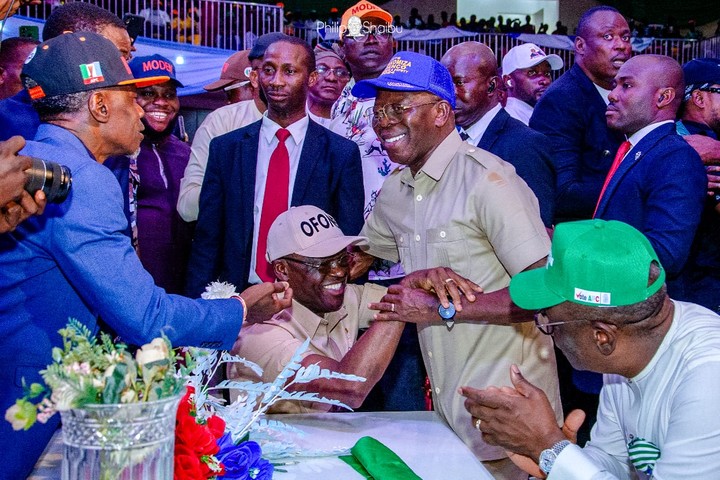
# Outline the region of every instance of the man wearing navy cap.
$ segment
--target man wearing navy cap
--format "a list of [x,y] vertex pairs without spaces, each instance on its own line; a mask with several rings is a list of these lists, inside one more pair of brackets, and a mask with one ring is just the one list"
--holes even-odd
[[514,388],[461,388],[474,424],[488,442],[525,456],[532,473],[539,476],[538,466],[550,480],[673,479],[697,480],[715,478],[720,467],[720,416],[715,414],[720,393],[720,317],[697,305],[673,300],[667,294],[664,283],[666,274],[649,240],[637,229],[618,221],[591,220],[558,224],[554,234],[551,255],[545,268],[519,274],[510,282],[510,295],[517,306],[537,312],[535,319],[538,330],[551,337],[575,368],[605,373],[596,422],[585,448],[574,445],[573,431],[583,413],[572,412],[564,429],[559,428],[543,393],[528,381],[523,368],[513,365],[508,374]]
[[[110,171],[101,164],[111,155],[132,154],[143,140],[142,109],[136,102],[137,85],[169,81],[168,71],[144,79],[134,79],[121,53],[108,39],[91,32],[65,33],[38,46],[29,56],[22,73],[23,83],[42,122],[34,141],[29,141],[21,153],[68,166],[72,173],[72,186],[64,202],[47,206],[44,215],[27,220],[14,232],[0,236],[0,307],[2,314],[0,338],[0,411],[4,411],[24,394],[20,381],[41,382],[39,371],[51,362],[52,348],[61,346],[58,331],[73,317],[95,332],[99,318],[127,343],[141,345],[164,332],[176,346],[193,345],[230,349],[248,312],[242,303],[247,303],[251,319],[262,319],[289,305],[290,298],[280,300],[271,295],[284,290],[287,285],[268,283],[245,291],[236,299],[206,301],[165,294],[142,266],[124,232],[128,223],[123,211],[121,189]],[[57,427],[59,419],[23,432],[13,432],[7,422],[0,423],[0,448],[10,459],[2,467],[3,478],[25,478]]]
[[138,79],[162,75],[170,76],[169,81],[149,86],[139,83],[137,102],[143,109],[144,138],[138,156],[130,159],[131,171],[139,178],[132,196],[135,201],[137,225],[138,254],[144,266],[153,277],[156,284],[170,293],[183,293],[185,276],[192,238],[192,231],[189,225],[180,218],[176,209],[181,180],[190,156],[190,146],[172,134],[178,122],[180,103],[176,89],[183,86],[176,78],[174,65],[170,60],[158,54],[146,57],[136,57],[129,64],[134,77]]
[[[460,296],[454,304],[447,302],[447,293],[456,292],[455,281],[448,278],[438,280],[435,290],[443,301],[439,305],[436,296],[399,286],[391,286],[383,301],[394,304],[393,311],[380,313],[379,318],[417,323],[421,348],[431,384],[435,408],[496,478],[519,479],[523,474],[507,457],[503,450],[486,444],[479,433],[472,428],[457,389],[469,382],[484,385],[507,384],[507,370],[512,363],[520,362],[551,399],[559,421],[562,417],[552,342],[536,331],[527,313],[512,308],[506,288],[512,275],[544,264],[550,243],[540,216],[535,196],[511,165],[488,153],[461,140],[454,121],[455,95],[452,77],[445,67],[430,57],[412,52],[397,52],[379,78],[357,82],[352,95],[375,98],[371,123],[390,159],[406,167],[389,174],[374,209],[361,233],[369,239],[369,255],[400,262],[407,273],[431,267],[447,267],[483,287],[485,294]],[[422,305],[410,311],[406,304]]]

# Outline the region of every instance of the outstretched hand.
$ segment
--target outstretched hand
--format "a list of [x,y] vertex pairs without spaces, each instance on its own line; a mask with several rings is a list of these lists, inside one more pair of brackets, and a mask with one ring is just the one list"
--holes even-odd
[[415,271],[402,279],[401,285],[412,288],[418,288],[435,294],[443,307],[448,308],[450,300],[454,303],[457,311],[462,311],[462,294],[468,302],[474,302],[476,299],[476,293],[482,293],[483,289],[478,285],[470,280],[454,272],[451,268],[443,267],[436,267],[428,269]]
[[422,323],[432,321],[436,319],[440,321],[437,309],[437,296],[418,288],[410,288],[398,284],[389,287],[386,295],[378,302],[369,304],[370,310],[378,310],[379,312],[374,315],[374,319],[380,321],[402,321],[408,323]]
[[243,291],[240,295],[245,302],[248,311],[246,321],[251,324],[258,323],[268,320],[275,314],[286,308],[291,307],[292,294],[292,290],[287,282],[267,282],[252,286]]
[[[482,433],[484,441],[492,445],[498,445],[508,450],[533,459],[538,458],[541,451],[567,438],[563,430],[557,425],[554,412],[544,392],[527,381],[522,375],[516,365],[512,365],[510,374],[513,387],[491,387],[481,390],[466,386],[460,388],[460,394],[466,397],[465,407],[472,416],[473,424],[478,427],[475,419],[479,419],[479,429]],[[568,430],[577,432],[577,416],[573,415]]]

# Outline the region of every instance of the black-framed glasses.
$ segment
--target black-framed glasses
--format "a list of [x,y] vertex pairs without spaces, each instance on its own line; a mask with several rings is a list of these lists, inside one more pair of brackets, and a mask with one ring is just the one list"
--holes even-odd
[[421,106],[438,104],[438,101],[424,103],[411,105],[391,104],[387,104],[381,108],[368,111],[371,118],[370,119],[372,126],[375,127],[383,118],[387,118],[389,123],[396,123],[402,120],[403,115],[410,110]]
[[720,94],[720,88],[716,87],[704,87],[706,88],[702,88],[699,90],[711,93]]
[[350,255],[346,253],[342,253],[342,254],[325,259],[319,262],[311,262],[289,257],[283,257],[285,260],[304,265],[317,270],[321,275],[327,275],[332,272],[336,268],[348,268],[350,265]]
[[344,36],[344,40],[351,40],[360,43],[364,43],[372,36],[380,43],[385,43],[389,41],[392,36],[389,31],[379,30],[370,30],[364,29],[357,35],[349,35],[347,34]]
[[566,321],[549,322],[549,318],[546,314],[546,309],[542,309],[535,313],[534,317],[535,325],[543,334],[547,335],[551,335],[555,332],[555,327],[565,324],[579,322],[585,319],[581,319]]
[[324,66],[317,66],[316,71],[323,77],[327,77],[332,72],[339,80],[348,81],[351,75],[349,71],[343,68],[339,67],[335,68],[331,68]]

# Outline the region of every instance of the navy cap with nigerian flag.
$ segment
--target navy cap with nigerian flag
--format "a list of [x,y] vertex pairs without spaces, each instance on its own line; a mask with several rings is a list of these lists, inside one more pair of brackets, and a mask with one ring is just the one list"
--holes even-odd
[[28,55],[20,77],[32,100],[122,85],[133,85],[141,82],[146,86],[167,81],[171,78],[166,75],[137,79],[133,78],[130,68],[118,49],[111,41],[100,35],[92,32],[68,32],[40,44]]
[[[648,240],[640,231],[625,223],[616,221],[595,220],[560,223],[556,226],[553,236],[551,250],[546,266],[517,274],[511,279],[509,290],[512,301],[523,309],[537,310],[554,306],[566,301],[600,307],[612,307],[630,305],[644,301],[659,290],[664,283],[665,273],[653,248]],[[660,267],[661,273],[653,283],[648,285],[650,266],[654,261]]]

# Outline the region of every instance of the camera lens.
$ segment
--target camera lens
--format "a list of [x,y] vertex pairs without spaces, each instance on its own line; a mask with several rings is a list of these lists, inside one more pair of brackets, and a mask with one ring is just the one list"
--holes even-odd
[[41,159],[32,158],[32,167],[26,170],[28,178],[25,185],[25,190],[33,196],[37,190],[41,190],[45,193],[48,202],[57,203],[63,202],[66,198],[71,187],[72,181],[71,173],[69,168],[54,162],[47,162]]

